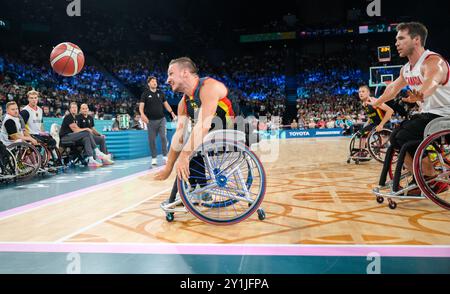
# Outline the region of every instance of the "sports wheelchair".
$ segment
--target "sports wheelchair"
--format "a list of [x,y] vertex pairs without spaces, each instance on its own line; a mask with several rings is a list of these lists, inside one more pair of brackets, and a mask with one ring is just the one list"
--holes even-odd
[[[386,160],[391,164],[386,164],[383,169],[380,179],[379,187],[376,187],[373,191],[378,203],[382,204],[387,197],[390,209],[397,209],[397,203],[392,199],[428,199],[445,209],[450,210],[450,193],[447,188],[450,183],[450,117],[445,117],[436,119],[429,123],[426,128],[424,134],[425,139],[422,141],[411,141],[404,145],[400,150],[390,147],[386,155]],[[417,147],[413,162],[413,171],[406,170],[404,166],[404,161],[407,150]],[[426,177],[424,172],[425,164],[432,168],[434,175],[433,177]],[[418,195],[408,195],[413,193]]]
[[0,181],[5,182],[13,180],[20,180],[31,179],[38,171],[41,166],[41,156],[35,146],[20,140],[8,145],[5,149],[3,144],[1,153],[0,172]]
[[376,132],[375,127],[369,132],[365,128],[358,131],[352,136],[349,147],[349,156],[346,163],[350,164],[353,160],[357,165],[362,162],[366,162],[374,159],[380,163],[384,163],[385,156],[388,149],[390,145],[389,139],[392,131],[388,129],[384,129],[380,132]]
[[14,154],[0,141],[0,182],[6,182],[14,180],[16,177],[16,169],[17,165]]
[[65,143],[60,142],[59,138],[55,138],[60,131],[60,126],[54,123],[51,127],[52,131],[50,132],[55,135],[54,139],[56,140],[57,144],[57,150],[59,159],[64,167],[72,167],[78,164],[80,164],[84,166],[88,165],[83,155],[84,149],[83,145],[75,143],[69,143],[63,144]]
[[38,174],[42,174],[55,173],[64,169],[61,152],[57,146],[50,146],[50,136],[46,137],[47,136],[38,136],[30,135],[40,143],[39,145],[35,146],[39,153],[41,157],[41,166],[38,171]]
[[162,209],[166,214],[166,221],[173,222],[175,212],[189,212],[202,221],[217,225],[229,225],[244,221],[256,211],[260,220],[265,220],[265,212],[260,206],[265,195],[267,178],[263,166],[257,156],[245,145],[246,139],[245,133],[234,130],[220,130],[211,132],[205,137],[203,142],[193,153],[190,158],[190,176],[188,182],[177,178],[172,191],[171,197],[160,205]]

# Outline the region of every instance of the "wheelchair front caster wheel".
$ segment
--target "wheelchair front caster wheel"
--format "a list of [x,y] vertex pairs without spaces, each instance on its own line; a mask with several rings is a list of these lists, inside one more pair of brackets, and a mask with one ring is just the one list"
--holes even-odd
[[395,210],[397,207],[397,203],[392,201],[392,202],[389,203],[389,208],[393,210]]
[[257,212],[259,220],[263,221],[264,219],[265,221],[266,215],[263,209],[258,209]]
[[359,160],[355,160],[355,164],[358,165],[360,164],[360,161]]
[[166,217],[167,222],[173,222],[174,220],[174,213],[168,213],[167,212]]
[[347,164],[350,164],[351,163],[351,159],[348,159],[347,162]]
[[380,196],[379,196],[376,198],[377,202],[377,203],[382,204],[384,202],[384,198]]

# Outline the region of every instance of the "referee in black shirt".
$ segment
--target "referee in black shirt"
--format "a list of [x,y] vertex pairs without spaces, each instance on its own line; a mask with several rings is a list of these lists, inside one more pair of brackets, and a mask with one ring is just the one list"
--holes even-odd
[[148,138],[150,146],[152,158],[152,165],[157,165],[157,160],[156,137],[159,133],[161,140],[162,148],[164,159],[167,160],[168,149],[166,133],[166,120],[164,114],[164,108],[169,112],[175,121],[176,116],[172,109],[166,100],[164,95],[158,88],[157,77],[152,76],[147,79],[148,90],[147,88],[141,96],[139,110],[142,121],[147,124],[148,132]]

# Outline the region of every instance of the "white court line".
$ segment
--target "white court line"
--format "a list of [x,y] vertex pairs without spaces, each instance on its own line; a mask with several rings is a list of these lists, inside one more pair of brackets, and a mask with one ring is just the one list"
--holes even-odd
[[172,189],[172,187],[170,187],[155,194],[139,202],[121,210],[96,222],[80,229],[70,234],[55,241],[55,243],[61,243],[75,236],[96,226],[107,221],[108,220],[113,218],[118,215],[122,214],[124,212],[132,209],[140,205],[145,202],[154,198]]

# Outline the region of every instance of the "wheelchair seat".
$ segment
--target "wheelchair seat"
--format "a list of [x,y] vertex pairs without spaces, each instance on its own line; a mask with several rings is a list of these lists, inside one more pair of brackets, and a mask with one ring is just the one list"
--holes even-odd
[[87,165],[87,163],[83,156],[84,148],[83,144],[75,142],[62,142],[59,137],[60,126],[54,123],[51,128],[51,134],[53,138],[57,141],[57,145],[60,151],[63,163],[66,165],[74,165],[78,163],[85,165]]

